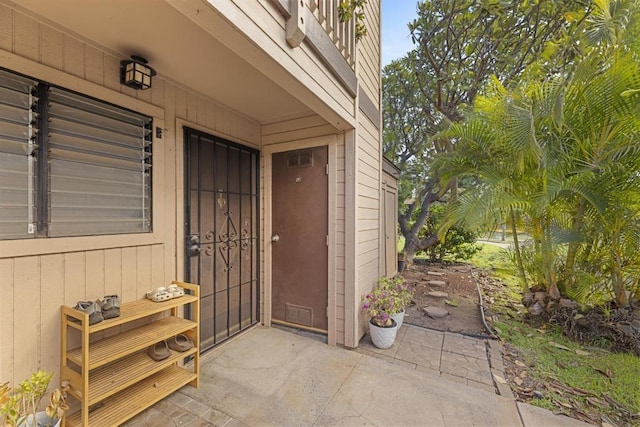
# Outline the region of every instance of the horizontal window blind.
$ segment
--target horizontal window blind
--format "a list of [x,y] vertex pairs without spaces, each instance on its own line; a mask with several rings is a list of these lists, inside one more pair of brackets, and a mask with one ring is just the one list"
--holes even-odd
[[50,88],[48,114],[49,135],[48,144],[49,166],[49,236],[67,236],[151,232],[151,118],[58,88]]
[[36,85],[35,81],[0,70],[0,239],[30,238],[35,236],[36,194],[36,159],[33,155],[38,146],[35,137],[37,131],[35,109],[37,98],[32,94]]

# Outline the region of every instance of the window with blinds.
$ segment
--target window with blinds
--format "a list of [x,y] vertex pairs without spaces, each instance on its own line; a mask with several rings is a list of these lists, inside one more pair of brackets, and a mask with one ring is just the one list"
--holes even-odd
[[[25,81],[3,72],[0,76],[0,90],[6,89],[11,81],[15,88],[0,93],[0,220],[0,238],[50,237],[137,233],[151,232],[151,163],[152,119],[146,116],[69,91],[42,83]],[[5,209],[5,203],[15,205],[10,212]],[[20,105],[25,110],[19,115]],[[5,109],[13,114],[5,115]]]
[[35,236],[36,206],[36,186],[35,177],[36,159],[33,155],[38,146],[35,137],[37,130],[35,126],[36,116],[35,112],[37,100],[32,94],[36,85],[35,81],[5,72],[0,69],[0,239],[31,238]]

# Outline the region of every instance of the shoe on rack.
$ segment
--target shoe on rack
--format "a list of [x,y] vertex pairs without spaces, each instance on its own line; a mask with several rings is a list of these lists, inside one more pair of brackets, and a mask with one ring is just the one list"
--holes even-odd
[[171,294],[173,299],[184,295],[185,295],[184,289],[181,287],[175,284],[171,284],[166,288],[167,292]]
[[163,287],[159,287],[154,290],[146,292],[146,297],[151,300],[155,302],[162,302],[168,300],[169,300],[174,297],[173,296],[170,292],[167,291],[167,288]]
[[183,334],[179,334],[173,337],[172,337],[167,340],[168,347],[173,350],[181,352],[184,352],[194,347],[194,345],[191,339],[187,336]]
[[117,295],[106,295],[102,300],[98,299],[96,302],[101,308],[102,314],[104,319],[109,319],[121,316],[120,315],[120,297]]
[[166,340],[163,340],[149,347],[147,353],[152,359],[156,361],[160,361],[165,359],[169,357],[171,353],[168,347]]
[[90,301],[79,301],[74,308],[75,309],[83,312],[89,314],[89,326],[103,321],[104,319],[100,306],[96,302]]

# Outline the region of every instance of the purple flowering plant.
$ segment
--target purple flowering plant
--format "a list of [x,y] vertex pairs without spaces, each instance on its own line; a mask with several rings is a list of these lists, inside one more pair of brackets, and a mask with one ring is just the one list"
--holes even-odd
[[392,279],[384,277],[380,277],[376,286],[373,290],[362,297],[362,309],[370,318],[372,322],[378,326],[383,327],[392,326],[393,322],[391,316],[401,312],[411,301],[413,294],[410,288],[400,276]]
[[413,287],[400,276],[396,276],[392,278],[382,276],[378,278],[378,287],[391,291],[397,299],[397,304],[403,307],[398,311],[400,311],[411,304],[413,297],[414,291]]

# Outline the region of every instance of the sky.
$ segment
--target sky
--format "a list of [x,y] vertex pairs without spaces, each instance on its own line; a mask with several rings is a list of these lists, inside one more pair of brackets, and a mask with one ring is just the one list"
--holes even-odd
[[417,16],[416,8],[417,0],[382,0],[382,65],[383,67],[392,61],[405,55],[405,53],[413,49],[413,45],[411,41],[407,24],[415,19]]

